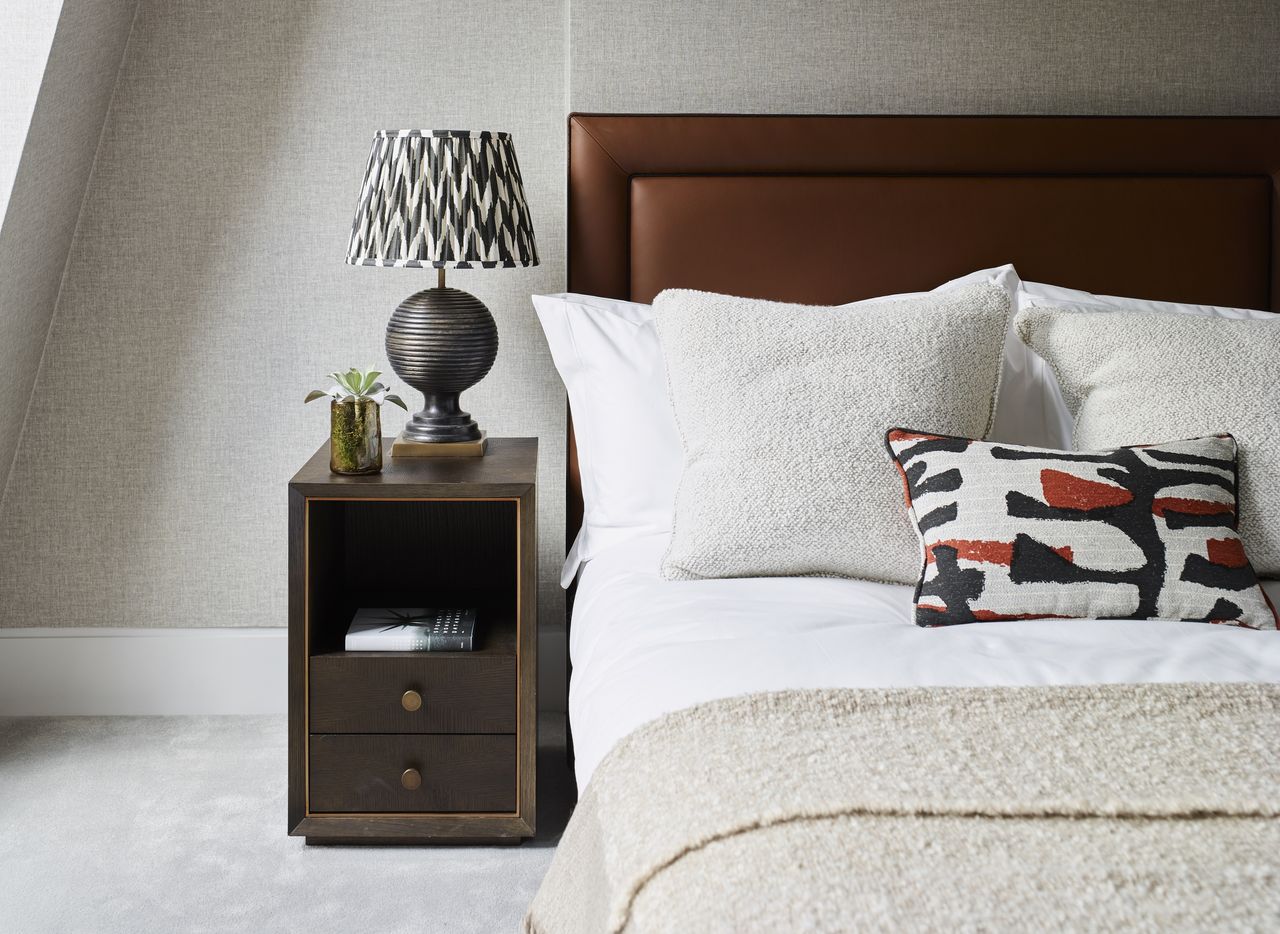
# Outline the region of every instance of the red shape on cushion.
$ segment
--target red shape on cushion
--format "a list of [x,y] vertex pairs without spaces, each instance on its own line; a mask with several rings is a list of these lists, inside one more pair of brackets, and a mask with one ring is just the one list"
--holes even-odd
[[972,540],[943,540],[929,546],[926,553],[926,563],[932,563],[936,560],[932,549],[940,547],[950,547],[956,550],[958,559],[1009,566],[1012,558],[1012,543],[996,541]]
[[888,440],[891,442],[898,442],[916,440],[942,440],[945,436],[933,434],[903,430],[899,429],[894,429],[888,433]]
[[946,612],[947,608],[943,605],[927,604],[919,603],[916,605],[918,609],[928,610],[938,612]]
[[1084,479],[1059,470],[1043,469],[1040,476],[1044,496],[1047,504],[1054,507],[1086,511],[1096,509],[1125,505],[1133,500],[1133,493],[1113,484]]
[[1222,502],[1171,497],[1154,499],[1152,510],[1155,515],[1163,517],[1167,511],[1193,515],[1212,515],[1234,513],[1236,508],[1231,504]]
[[[939,547],[950,547],[956,550],[958,559],[1007,566],[1011,565],[1013,544],[1008,542],[982,540],[943,540],[930,545],[926,550],[926,565],[936,561],[933,549]],[[1051,549],[1067,561],[1074,563],[1074,554],[1071,546],[1063,546]]]
[[1242,543],[1239,539],[1229,538],[1227,539],[1210,539],[1206,542],[1208,559],[1211,563],[1230,568],[1238,568],[1246,566],[1248,562]]

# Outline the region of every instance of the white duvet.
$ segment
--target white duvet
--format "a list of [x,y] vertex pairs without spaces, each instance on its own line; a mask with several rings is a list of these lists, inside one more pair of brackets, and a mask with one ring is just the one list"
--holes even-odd
[[[1249,681],[1280,682],[1280,634],[1205,624],[1163,621],[1034,620],[922,629],[911,622],[911,587],[845,580],[785,578],[666,582],[656,572],[669,535],[654,535],[612,546],[586,564],[581,574],[573,614],[570,643],[572,670],[569,704],[579,790],[584,789],[596,766],[620,738],[661,714],[712,699],[765,690],[814,687],[1037,685],[1120,682]],[[1280,603],[1280,582],[1265,583],[1272,600]]]

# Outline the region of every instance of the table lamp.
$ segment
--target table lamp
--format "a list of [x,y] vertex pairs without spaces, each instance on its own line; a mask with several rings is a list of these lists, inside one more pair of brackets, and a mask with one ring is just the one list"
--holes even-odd
[[385,346],[389,363],[402,380],[424,395],[424,407],[411,418],[391,451],[393,455],[447,453],[442,449],[452,445],[461,453],[483,454],[484,434],[460,404],[460,393],[482,380],[495,361],[499,338],[494,319],[484,304],[468,292],[446,287],[445,270],[529,266],[539,263],[535,240],[513,144],[509,133],[448,130],[387,130],[376,133],[359,197],[346,260],[348,264],[397,267],[433,267],[438,270],[437,287],[414,293],[398,306],[387,325]]

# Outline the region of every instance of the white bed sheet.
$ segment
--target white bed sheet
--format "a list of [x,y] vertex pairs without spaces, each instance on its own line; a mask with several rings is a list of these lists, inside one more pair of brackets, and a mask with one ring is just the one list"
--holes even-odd
[[[668,582],[658,577],[658,563],[670,536],[647,536],[609,548],[584,566],[575,601],[570,642],[572,665],[569,705],[579,790],[584,789],[596,766],[617,741],[640,725],[663,714],[704,701],[756,691],[828,687],[958,686],[1199,681],[1280,681],[1280,634],[1198,623],[1159,621],[1031,620],[924,629],[911,623],[911,587],[835,579],[777,578]],[[1280,582],[1266,582],[1269,595],[1280,606]]]

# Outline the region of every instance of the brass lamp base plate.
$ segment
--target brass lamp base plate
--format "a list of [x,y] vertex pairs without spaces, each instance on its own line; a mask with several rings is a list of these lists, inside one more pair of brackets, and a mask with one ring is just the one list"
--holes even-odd
[[487,433],[482,429],[478,440],[458,442],[420,442],[407,439],[402,431],[391,445],[391,456],[412,458],[467,457],[478,457],[486,454],[487,444]]

